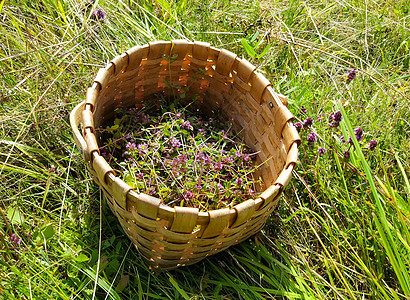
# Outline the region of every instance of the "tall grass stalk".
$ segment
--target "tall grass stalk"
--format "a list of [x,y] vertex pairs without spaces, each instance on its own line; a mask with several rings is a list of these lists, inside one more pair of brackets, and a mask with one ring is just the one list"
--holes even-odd
[[[338,102],[338,107],[342,113],[344,119],[343,120],[352,139],[355,148],[354,152],[358,157],[361,165],[366,175],[367,182],[370,187],[372,198],[374,199],[376,206],[376,214],[374,218],[375,223],[381,238],[382,245],[385,249],[394,269],[395,273],[406,296],[410,296],[410,266],[406,262],[400,250],[400,245],[405,247],[405,253],[410,253],[410,249],[407,243],[402,243],[400,239],[394,239],[391,229],[392,226],[387,219],[386,213],[382,203],[381,197],[376,188],[371,170],[364,156],[360,146],[357,140],[352,126],[349,120],[349,118],[340,102]],[[402,217],[402,211],[396,206],[398,210],[400,220]],[[404,225],[403,229],[404,231],[407,226],[404,221],[401,225]],[[402,230],[396,227],[397,232],[399,235]],[[385,204],[389,199],[384,199]],[[407,240],[409,240],[410,236],[406,236]]]

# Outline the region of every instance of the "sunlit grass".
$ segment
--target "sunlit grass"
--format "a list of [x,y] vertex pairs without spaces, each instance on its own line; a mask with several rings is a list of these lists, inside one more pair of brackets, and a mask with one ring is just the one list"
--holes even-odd
[[[101,1],[97,2],[44,0],[40,1],[0,1],[0,196],[0,298],[11,299],[305,299],[406,299],[410,298],[409,169],[410,130],[409,67],[409,6],[406,1],[387,2],[367,1],[293,1],[283,2],[261,1]],[[85,97],[85,92],[99,68],[119,53],[152,40],[181,38],[206,41],[213,46],[228,49],[249,60],[270,79],[275,89],[288,96],[290,110],[302,121],[307,115],[316,119],[313,128],[320,138],[314,148],[306,142],[306,134],[302,133],[303,143],[300,148],[300,162],[276,213],[272,215],[263,231],[251,239],[192,266],[170,272],[156,273],[149,269],[109,210],[96,185],[92,182],[74,145],[68,123],[69,111]],[[356,143],[349,160],[343,158],[344,145],[338,143],[326,125],[328,115],[338,108],[342,110],[344,118],[341,126],[347,138],[357,126],[363,128],[366,140],[377,139],[377,148],[372,152]],[[103,9],[107,15],[103,23],[93,19],[91,12],[97,8]],[[349,85],[345,84],[347,72],[358,69],[358,75]],[[20,246],[10,242],[9,237],[14,232],[21,240]],[[327,148],[327,154],[317,158],[318,145]],[[246,51],[242,39],[255,49]],[[316,118],[322,114],[326,116],[320,125]],[[301,106],[307,109],[306,115],[300,113]]]

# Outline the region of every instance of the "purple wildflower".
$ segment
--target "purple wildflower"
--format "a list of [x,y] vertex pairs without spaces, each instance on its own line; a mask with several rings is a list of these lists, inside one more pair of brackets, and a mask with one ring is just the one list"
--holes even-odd
[[30,124],[28,128],[29,131],[35,130],[36,129],[36,125],[34,122]]
[[186,191],[184,196],[189,200],[193,198],[194,198],[194,194],[190,191]]
[[181,145],[180,141],[174,137],[172,137],[169,142],[170,142],[171,146],[174,148],[179,148]]
[[300,131],[301,130],[303,126],[301,122],[296,122],[293,124],[297,130],[298,131]]
[[329,117],[330,126],[333,127],[337,127],[343,118],[343,117],[340,110],[331,114]]
[[353,145],[353,141],[351,136],[349,136],[347,143],[351,145]]
[[136,174],[137,179],[140,181],[142,181],[144,176],[144,174],[140,172],[141,173]]
[[363,139],[364,132],[363,129],[359,128],[355,128],[357,129],[354,129],[354,132],[357,140],[360,141]]
[[320,147],[318,150],[318,155],[321,156],[326,153],[327,153],[327,150],[324,148]]
[[223,185],[220,183],[217,184],[219,190],[223,190],[224,186],[223,188]]
[[202,151],[200,152],[196,155],[195,159],[201,161],[205,159],[205,156],[203,152]]
[[356,78],[357,74],[357,71],[353,69],[353,70],[350,71],[347,77],[347,83],[349,83]]
[[148,115],[143,115],[142,118],[142,123],[144,123],[145,124],[150,122],[150,117],[149,119]]
[[219,171],[223,169],[223,164],[220,162],[216,162],[214,165],[214,169]]
[[211,165],[211,161],[212,163],[210,156],[206,155],[202,165],[204,166]]
[[238,151],[237,150],[235,154],[237,158],[241,158],[242,157],[242,153],[241,153]]
[[223,162],[226,164],[228,164],[234,162],[234,160],[233,156],[229,156],[228,158],[224,157],[226,158],[223,158]]
[[15,244],[20,245],[21,241],[21,239],[19,238],[13,233],[10,237],[9,239],[11,243]]
[[300,109],[302,112],[306,114],[307,112],[307,110],[303,105]]
[[350,151],[343,151],[343,154],[345,158],[349,158],[350,156]]
[[97,9],[92,12],[92,17],[93,15],[95,19],[96,18],[99,21],[103,21],[105,19],[106,15],[106,13],[101,9]]
[[313,143],[317,142],[317,137],[316,133],[312,132],[311,131],[308,135],[307,139],[310,145],[315,144]]
[[201,133],[204,133],[205,131],[205,130],[201,128],[197,130]]
[[137,147],[140,154],[141,155],[143,155],[147,153],[148,149],[148,147],[146,143],[142,143],[144,144],[138,144],[138,146]]
[[243,157],[243,159],[246,163],[247,162],[251,159],[249,154],[245,154]]
[[196,184],[195,187],[198,191],[202,189],[201,185],[200,184]]
[[305,129],[306,129],[312,126],[313,124],[313,119],[310,117],[308,117],[305,121],[304,119],[303,126]]
[[378,140],[371,140],[369,143],[369,149],[373,151],[373,149],[374,151],[376,147],[378,142],[376,141]]
[[188,130],[193,130],[193,128],[189,121],[183,121],[181,125],[181,128]]
[[242,185],[243,183],[243,182],[242,178],[238,178],[235,180],[235,184],[238,186]]
[[136,144],[134,143],[128,142],[125,147],[126,147],[127,151],[134,151],[136,148]]
[[340,136],[340,140],[343,144],[344,143],[346,142],[344,136],[342,136],[344,135]]
[[183,164],[185,164],[187,162],[188,158],[185,154],[180,154],[178,158],[178,161]]
[[155,188],[150,188],[149,193],[150,196],[152,196],[156,194]]

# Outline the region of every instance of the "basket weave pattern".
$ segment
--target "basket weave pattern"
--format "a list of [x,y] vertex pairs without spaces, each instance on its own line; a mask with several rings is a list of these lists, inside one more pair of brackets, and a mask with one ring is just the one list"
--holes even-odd
[[[276,94],[265,77],[256,72],[256,67],[228,51],[212,47],[207,43],[175,40],[167,42],[159,41],[135,47],[115,58],[99,71],[92,85],[87,91],[86,101],[78,105],[72,112],[70,118],[75,140],[94,179],[101,187],[113,212],[138,250],[155,268],[168,269],[191,264],[240,242],[259,231],[265,224],[266,219],[276,206],[282,191],[289,181],[297,160],[300,138],[291,121],[293,116],[282,102],[283,96]],[[196,95],[203,110],[209,114],[219,110],[227,119],[233,118],[236,131],[241,133],[247,145],[258,152],[257,163],[262,164],[258,172],[265,186],[259,197],[247,200],[230,208],[201,212],[197,208],[171,207],[163,204],[160,199],[135,191],[116,175],[114,171],[100,154],[96,128],[113,117],[115,108],[120,105],[141,107],[144,102],[158,92],[173,96],[184,93],[188,99]],[[81,122],[82,132],[78,131]]]

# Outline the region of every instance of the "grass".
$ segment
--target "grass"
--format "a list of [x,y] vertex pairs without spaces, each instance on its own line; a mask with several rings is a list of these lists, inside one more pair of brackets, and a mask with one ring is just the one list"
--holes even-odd
[[[409,81],[410,41],[408,1],[207,1],[72,1],[4,1],[0,3],[0,212],[0,298],[9,299],[364,299],[410,299],[409,167],[410,113]],[[270,79],[275,89],[288,96],[290,109],[301,122],[307,115],[316,119],[313,128],[320,138],[313,147],[306,142],[307,132],[302,132],[303,143],[300,148],[300,162],[276,212],[271,217],[262,232],[251,239],[192,266],[169,272],[155,273],[150,270],[131,244],[105,203],[99,190],[91,180],[75,148],[68,123],[68,112],[82,100],[97,70],[116,55],[135,45],[158,39],[168,40],[178,38],[208,41],[214,46],[230,50],[249,60]],[[365,140],[378,139],[376,151],[369,151],[355,140],[349,160],[343,159],[342,152],[347,148],[335,139],[336,132],[316,120],[320,114],[330,115],[337,107],[343,112],[342,131],[346,138],[359,126],[365,131]],[[94,8],[102,8],[108,15],[103,23],[90,18]],[[349,85],[345,84],[346,74],[353,69],[358,70],[358,76]],[[20,245],[11,244],[9,237],[13,232],[22,240]],[[328,149],[325,155],[317,157],[318,146]],[[306,115],[299,110],[302,106],[308,110]]]

